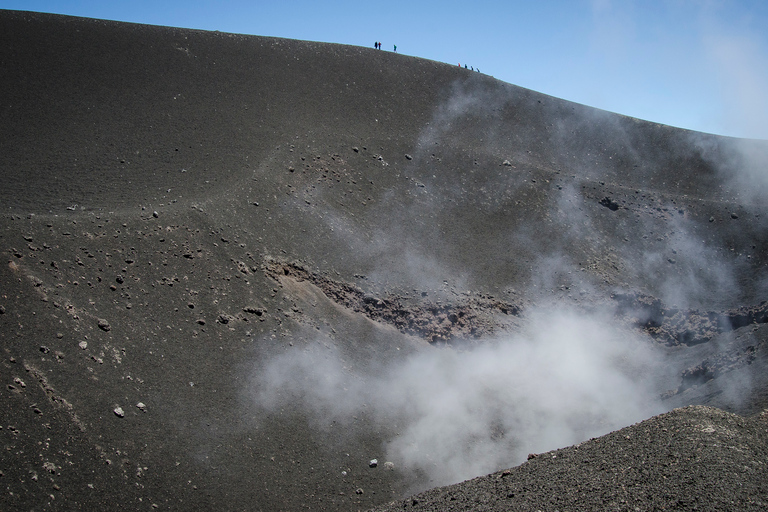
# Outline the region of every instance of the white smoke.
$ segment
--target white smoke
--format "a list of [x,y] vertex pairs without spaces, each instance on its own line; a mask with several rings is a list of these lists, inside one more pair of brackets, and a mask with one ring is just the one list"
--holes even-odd
[[290,402],[301,404],[318,427],[355,427],[355,418],[366,417],[391,435],[384,447],[387,458],[403,469],[425,473],[433,485],[443,485],[521,463],[530,452],[540,452],[586,440],[664,411],[658,396],[669,381],[659,355],[648,341],[614,327],[608,319],[569,311],[542,311],[531,316],[524,333],[484,342],[471,350],[428,347],[399,361],[391,361],[376,369],[362,368],[346,362],[343,354],[320,343],[300,354],[288,353],[275,358],[255,377],[256,403],[270,411]]

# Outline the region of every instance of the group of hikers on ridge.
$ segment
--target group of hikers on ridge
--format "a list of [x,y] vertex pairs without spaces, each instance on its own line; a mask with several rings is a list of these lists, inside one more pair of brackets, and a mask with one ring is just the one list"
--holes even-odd
[[[469,69],[472,71],[480,72],[479,68],[475,69],[474,67],[464,64],[464,69]],[[374,48],[380,50],[382,49],[382,43],[378,41],[374,43]],[[393,45],[393,50],[396,54],[397,50],[397,45]],[[462,66],[459,62],[458,66],[462,68]]]
[[[381,48],[382,43],[380,42],[375,42],[374,46],[375,48],[380,50]],[[397,51],[397,45],[393,45],[394,49],[393,51],[396,53]]]

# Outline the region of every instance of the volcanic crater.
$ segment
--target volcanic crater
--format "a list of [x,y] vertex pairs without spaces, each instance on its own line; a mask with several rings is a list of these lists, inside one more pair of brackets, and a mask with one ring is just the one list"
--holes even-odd
[[0,11],[0,175],[0,254],[1,426],[0,499],[3,509],[334,510],[764,509],[768,500],[768,420],[768,303],[766,297],[768,254],[768,143],[690,132],[570,103],[452,65],[353,46],[132,24],[17,11]]

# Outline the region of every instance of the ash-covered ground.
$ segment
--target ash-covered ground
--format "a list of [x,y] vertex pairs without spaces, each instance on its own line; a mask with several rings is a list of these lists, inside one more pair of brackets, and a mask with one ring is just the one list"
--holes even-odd
[[768,142],[715,137],[624,117],[536,93],[455,66],[364,48],[0,10],[0,255],[1,428],[0,499],[3,509],[342,510],[425,510],[764,509],[767,501],[768,353]]

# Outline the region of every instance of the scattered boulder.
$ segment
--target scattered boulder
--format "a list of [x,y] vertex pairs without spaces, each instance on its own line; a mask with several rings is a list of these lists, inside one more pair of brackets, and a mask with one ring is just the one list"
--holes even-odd
[[253,314],[260,317],[265,313],[267,312],[265,308],[258,307],[254,306],[247,306],[243,308],[243,311],[250,314]]
[[611,210],[612,211],[616,211],[618,210],[620,206],[619,204],[608,197],[604,197],[604,198],[600,200],[600,204],[605,207]]
[[98,327],[102,330],[106,332],[110,331],[111,330],[111,326],[107,320],[103,319],[99,319],[98,322]]

